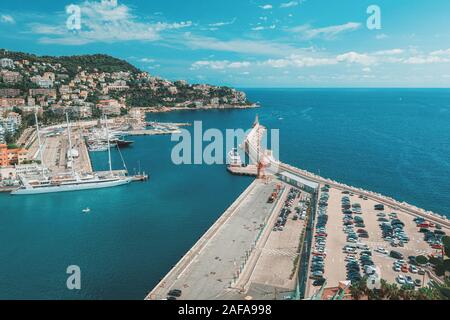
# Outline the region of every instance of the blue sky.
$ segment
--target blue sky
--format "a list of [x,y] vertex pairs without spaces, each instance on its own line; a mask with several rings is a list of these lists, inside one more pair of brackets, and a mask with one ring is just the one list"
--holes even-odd
[[[106,53],[126,60],[149,73],[174,80],[183,79],[197,83],[225,84],[240,87],[450,87],[450,1],[446,0],[340,0],[220,0],[168,0],[162,1],[126,0],[112,0],[66,1],[42,0],[36,1],[17,0],[0,3],[0,47],[12,50],[51,55],[66,55],[96,53]],[[66,24],[68,16],[65,8],[71,4],[78,5],[81,11],[81,30],[69,30]],[[381,11],[381,29],[371,30],[367,27],[367,7],[377,5]]]

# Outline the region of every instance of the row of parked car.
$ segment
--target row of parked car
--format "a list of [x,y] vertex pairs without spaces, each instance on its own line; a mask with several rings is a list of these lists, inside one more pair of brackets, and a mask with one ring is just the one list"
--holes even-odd
[[379,226],[382,232],[382,238],[387,242],[393,247],[403,247],[405,243],[409,242],[410,240],[404,229],[404,223],[398,218],[396,213],[389,213],[389,219],[387,219],[385,213],[378,213],[377,216],[378,216]]
[[440,225],[429,222],[424,219],[425,218],[417,217],[413,219],[420,232],[424,234],[424,240],[434,249],[439,250],[443,248],[443,239],[446,234],[442,229]]
[[[367,276],[375,276],[377,272],[375,265],[372,259],[372,253],[370,249],[367,245],[360,244],[356,245],[349,244],[343,247],[343,251],[348,254],[345,256],[347,275],[346,273],[346,278],[353,283],[361,280],[362,276],[361,271]],[[358,250],[362,250],[359,253],[359,260],[358,257]]]
[[299,190],[295,188],[291,188],[289,191],[286,201],[285,201],[284,205],[280,211],[279,216],[273,228],[273,231],[283,231],[284,228],[286,223],[289,216],[292,212],[292,207],[296,198],[300,196],[300,190]]
[[[341,204],[343,216],[344,231],[347,235],[347,242],[353,243],[357,243],[359,239],[364,238],[369,238],[368,232],[363,228],[365,228],[364,219],[360,216],[362,213],[361,209],[361,205],[358,203],[351,205],[349,196],[343,196],[341,200]],[[355,227],[358,228],[355,232]]]
[[396,278],[396,281],[400,284],[403,289],[415,289],[413,288],[418,287],[422,286],[422,283],[420,279],[417,279],[413,280],[411,276],[404,276],[403,274],[399,274]]
[[317,216],[317,222],[315,226],[314,244],[313,255],[310,268],[311,274],[311,278],[314,278],[313,285],[316,286],[321,286],[325,281],[324,274],[325,270],[326,246],[327,235],[326,230],[326,226],[328,219],[327,210],[328,206],[329,192],[329,187],[325,186],[320,190],[322,191],[320,196],[319,201]]

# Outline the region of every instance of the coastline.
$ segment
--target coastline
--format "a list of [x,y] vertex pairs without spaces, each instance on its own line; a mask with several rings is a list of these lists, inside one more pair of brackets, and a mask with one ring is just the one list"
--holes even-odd
[[165,113],[175,111],[186,111],[207,110],[211,110],[218,109],[216,110],[237,109],[246,109],[259,108],[260,106],[259,104],[253,103],[255,104],[247,105],[221,105],[217,106],[209,105],[198,107],[193,108],[185,107],[164,107],[166,106],[160,107],[143,107],[133,108],[139,110],[146,113]]

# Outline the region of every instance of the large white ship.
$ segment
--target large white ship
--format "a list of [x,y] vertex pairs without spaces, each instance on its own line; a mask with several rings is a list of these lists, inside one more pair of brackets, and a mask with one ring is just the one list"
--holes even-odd
[[[73,191],[104,188],[108,188],[127,184],[131,182],[132,178],[126,175],[126,173],[122,174],[113,172],[112,167],[109,139],[108,140],[109,171],[101,175],[94,173],[80,176],[73,168],[73,150],[72,146],[69,120],[67,114],[67,124],[69,143],[68,161],[72,170],[70,173],[48,176],[43,170],[41,175],[33,177],[19,176],[22,185],[17,189],[11,192],[12,195],[27,195],[49,193]],[[40,157],[42,162],[42,147],[39,134],[39,128],[37,116],[35,116]],[[108,129],[106,124],[106,131]]]
[[66,178],[51,178],[31,180],[24,177],[19,177],[22,185],[17,189],[11,192],[12,195],[24,195],[37,194],[84,190],[106,188],[124,185],[131,182],[133,178],[126,176],[121,176],[117,175],[101,177],[94,175],[90,177],[82,178],[69,176]]
[[242,161],[238,151],[237,148],[233,148],[228,152],[227,157],[227,165],[230,166],[237,167],[241,167],[242,165]]

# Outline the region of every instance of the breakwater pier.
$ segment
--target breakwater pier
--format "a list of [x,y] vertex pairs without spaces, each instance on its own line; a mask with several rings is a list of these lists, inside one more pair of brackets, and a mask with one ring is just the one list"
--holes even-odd
[[[405,222],[405,228],[413,241],[409,245],[395,249],[406,254],[436,254],[436,251],[427,244],[415,228],[414,219],[420,218],[440,226],[444,232],[450,232],[450,223],[446,217],[413,206],[376,193],[343,184],[269,158],[265,166],[276,168],[277,172],[268,172],[265,176],[254,180],[251,184],[153,289],[147,294],[146,299],[153,300],[165,299],[175,290],[180,293],[176,299],[263,299],[288,299],[311,298],[317,291],[313,285],[309,268],[311,261],[304,255],[311,255],[314,250],[312,238],[317,217],[314,213],[318,208],[318,197],[324,187],[331,191],[329,214],[332,214],[333,227],[327,231],[329,239],[337,239],[326,244],[331,257],[326,262],[330,285],[335,286],[346,279],[344,258],[340,255],[341,245],[345,245],[341,228],[334,226],[340,223],[342,215],[338,195],[348,195],[352,200],[361,202],[363,211],[368,212],[372,217],[367,219],[367,232],[374,241],[366,243],[370,250],[374,250],[381,246],[390,246],[382,239],[374,206],[383,205],[387,213],[395,212],[400,219]],[[251,158],[258,152],[258,139],[264,129],[257,121],[241,146]],[[387,256],[374,259],[389,282],[395,282],[396,275],[392,270],[392,262]],[[242,174],[242,168],[238,167],[234,174]],[[300,286],[299,277],[305,282]]]

